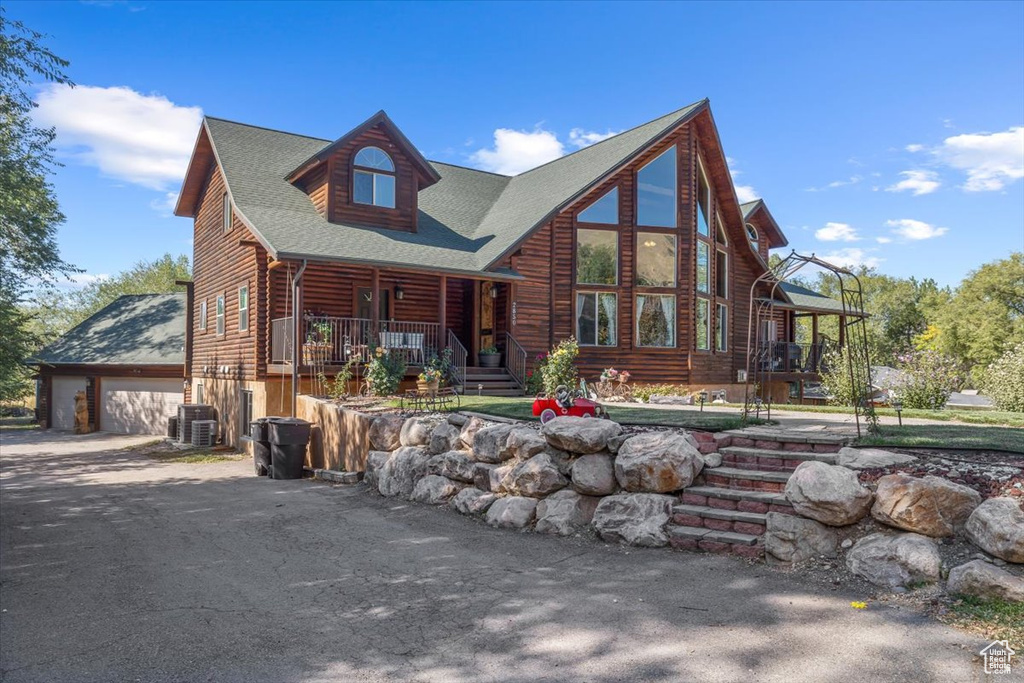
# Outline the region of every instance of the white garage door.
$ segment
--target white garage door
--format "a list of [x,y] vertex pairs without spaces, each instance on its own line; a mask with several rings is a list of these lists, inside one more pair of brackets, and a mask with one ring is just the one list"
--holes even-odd
[[100,427],[101,431],[129,434],[165,434],[169,417],[177,413],[177,405],[184,402],[182,379],[104,378],[100,379]]
[[86,377],[64,377],[54,376],[52,380],[51,401],[51,414],[52,420],[51,427],[56,429],[69,430],[74,429],[74,397],[77,392],[86,390]]

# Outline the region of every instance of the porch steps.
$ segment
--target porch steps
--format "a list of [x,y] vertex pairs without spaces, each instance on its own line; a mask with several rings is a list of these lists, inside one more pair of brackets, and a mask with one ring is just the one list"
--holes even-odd
[[464,395],[501,396],[515,397],[525,395],[522,389],[505,368],[486,368],[472,367],[466,369],[465,381],[457,390]]

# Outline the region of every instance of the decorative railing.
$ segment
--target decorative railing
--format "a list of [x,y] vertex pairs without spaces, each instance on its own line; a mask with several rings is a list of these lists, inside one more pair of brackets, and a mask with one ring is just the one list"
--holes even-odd
[[[301,337],[303,349],[300,357],[308,355],[311,348],[316,347],[318,358],[328,365],[342,365],[352,358],[364,363],[369,361],[374,350],[379,347],[403,354],[408,365],[421,365],[440,352],[440,324],[388,320],[375,323],[370,319],[317,316],[305,316]],[[292,317],[285,317],[271,321],[271,363],[290,363],[292,359]],[[301,364],[308,364],[304,359],[300,358]]]
[[510,333],[506,332],[506,347],[505,351],[506,363],[506,368],[511,376],[516,381],[520,388],[525,390],[526,386],[527,358],[527,353],[523,348]]
[[772,341],[770,342],[761,342],[758,347],[755,359],[758,368],[763,371],[780,372],[801,372],[820,373],[828,365],[823,361],[831,347],[823,342],[808,344],[803,344],[791,342]]
[[451,329],[447,329],[447,347],[451,352],[451,360],[449,370],[450,379],[452,384],[456,386],[464,385],[466,373],[466,369],[468,354],[466,349]]

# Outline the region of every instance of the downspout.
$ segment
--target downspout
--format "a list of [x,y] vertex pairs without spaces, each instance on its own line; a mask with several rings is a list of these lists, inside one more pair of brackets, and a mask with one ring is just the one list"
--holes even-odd
[[291,394],[291,403],[290,416],[295,418],[296,414],[299,374],[299,365],[301,341],[302,311],[301,280],[308,261],[304,259],[292,281],[293,293],[293,313],[292,317],[293,321]]

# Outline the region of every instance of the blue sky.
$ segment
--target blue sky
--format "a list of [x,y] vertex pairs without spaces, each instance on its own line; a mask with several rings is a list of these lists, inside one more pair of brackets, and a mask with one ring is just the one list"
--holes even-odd
[[107,275],[166,252],[191,254],[191,221],[169,215],[202,113],[332,139],[383,108],[429,159],[515,172],[708,96],[740,195],[763,197],[795,248],[848,264],[869,263],[892,275],[929,277],[953,285],[970,270],[1024,246],[1024,3],[881,3],[557,4],[176,3],[172,2],[6,2],[7,15],[49,35],[49,47],[70,61],[75,90],[40,88],[40,120],[57,126],[62,161],[53,181],[68,221],[59,231],[63,255],[93,276]]

